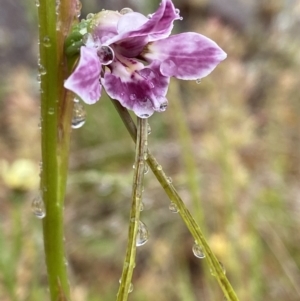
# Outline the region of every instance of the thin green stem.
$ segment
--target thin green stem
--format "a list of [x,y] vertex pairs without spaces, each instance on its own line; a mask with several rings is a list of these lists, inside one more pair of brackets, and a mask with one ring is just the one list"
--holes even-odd
[[136,152],[135,157],[133,182],[132,195],[132,204],[131,208],[129,226],[128,237],[128,241],[126,255],[124,262],[121,280],[119,290],[117,296],[117,301],[126,301],[130,292],[131,288],[131,283],[133,271],[135,265],[136,249],[136,243],[137,237],[140,221],[140,212],[142,196],[144,174],[145,166],[145,162],[144,158],[147,151],[147,119],[138,118],[137,123],[136,148]]
[[199,172],[196,166],[195,157],[194,153],[192,149],[192,139],[191,135],[184,112],[182,104],[179,97],[181,91],[178,89],[178,85],[174,85],[170,92],[173,92],[174,95],[172,103],[175,118],[173,118],[174,122],[178,127],[178,132],[179,140],[183,155],[183,160],[187,173],[187,182],[192,199],[193,209],[195,213],[197,222],[205,229],[204,217],[201,205],[200,180]]
[[[238,301],[238,297],[237,297],[235,292],[226,276],[220,263],[210,248],[200,228],[197,224],[172,184],[168,179],[161,166],[153,156],[148,149],[148,157],[146,161],[149,166],[153,172],[159,182],[171,201],[175,203],[179,211],[179,213],[184,222],[197,243],[202,247],[207,259],[212,275],[215,276],[225,296],[228,301]],[[134,141],[136,136],[136,130],[133,122],[130,115],[127,110],[123,108],[117,101],[112,100],[120,116]]]
[[[51,301],[55,301],[70,300],[70,292],[65,260],[63,224],[63,212],[64,200],[68,162],[71,118],[72,114],[72,103],[69,97],[63,88],[63,80],[67,73],[66,61],[63,54],[63,41],[74,19],[74,0],[62,0],[58,2],[54,0],[40,0],[38,8],[39,24],[40,57],[39,68],[41,80],[41,123],[42,157],[43,166],[41,178],[41,189],[46,211],[46,216],[43,220],[44,247]],[[56,14],[59,9],[59,18]],[[59,29],[56,24],[60,24]],[[59,3],[60,7],[56,7]]]

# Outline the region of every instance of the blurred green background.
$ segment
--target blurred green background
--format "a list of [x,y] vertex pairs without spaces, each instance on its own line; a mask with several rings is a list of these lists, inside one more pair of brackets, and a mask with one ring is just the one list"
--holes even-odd
[[[166,112],[154,114],[149,121],[152,131],[149,137],[149,146],[168,174],[189,208],[205,232],[211,247],[225,267],[228,276],[241,301],[279,300],[292,301],[300,300],[300,102],[299,90],[300,84],[300,2],[284,0],[174,0],[176,7],[180,9],[184,21],[177,21],[173,32],[192,31],[204,34],[217,42],[228,54],[228,58],[218,66],[216,70],[199,84],[172,79],[168,94],[169,106]],[[37,13],[34,1],[19,1],[1,0],[0,21],[0,274],[0,301],[48,300],[41,228],[41,222],[31,214],[31,200],[38,195],[40,151],[39,110],[39,88],[37,80]],[[65,220],[67,260],[71,281],[73,301],[115,300],[125,252],[129,214],[134,146],[111,103],[104,95],[102,100],[93,106],[85,106],[87,117],[85,125],[73,131],[68,186],[65,210]],[[192,250],[193,240],[178,215],[169,211],[169,200],[150,171],[145,178],[144,207],[141,217],[149,229],[150,238],[147,244],[139,248],[133,282],[134,289],[129,297],[130,301],[225,300],[205,262],[193,256]],[[105,8],[113,10],[130,7],[147,15],[156,9],[158,1],[111,1],[82,0],[82,17]]]

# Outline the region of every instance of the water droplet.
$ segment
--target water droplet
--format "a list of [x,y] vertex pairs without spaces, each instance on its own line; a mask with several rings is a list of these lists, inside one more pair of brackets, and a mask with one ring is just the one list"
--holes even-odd
[[[145,68],[143,69],[138,72],[144,79],[148,80],[155,79],[156,77],[156,73],[150,68]],[[154,84],[150,81],[151,82],[148,82],[151,88],[154,88]]]
[[89,13],[86,17],[86,20],[92,19],[94,16],[94,14],[93,13]]
[[183,20],[183,17],[179,17],[179,20]]
[[148,159],[148,152],[145,152],[143,157],[145,161],[146,160]]
[[125,14],[133,12],[134,11],[130,8],[126,8],[128,7],[124,8],[120,10],[120,14],[125,15]]
[[134,170],[136,167],[134,163],[132,167]]
[[144,245],[148,240],[149,239],[149,235],[148,230],[146,226],[143,222],[139,221],[138,232],[137,231],[136,243],[136,247]]
[[76,129],[81,127],[85,124],[86,118],[86,113],[84,107],[81,103],[77,102],[74,102],[73,112],[72,121],[72,125],[71,123],[72,128]]
[[134,284],[130,283],[128,291],[128,293],[131,293],[133,290],[133,285]]
[[150,135],[152,130],[150,125],[148,122],[147,127],[147,134]]
[[171,177],[167,177],[166,179],[169,185],[170,184],[172,183],[172,178]]
[[196,81],[197,84],[200,84],[201,83],[201,79],[199,77]]
[[149,171],[149,166],[146,164],[145,163],[144,170],[144,174],[147,174]]
[[41,196],[42,195],[40,195],[33,199],[31,209],[32,207],[32,211],[37,218],[42,219],[46,216],[45,208],[43,200]]
[[156,169],[157,167],[157,170],[161,171],[162,170],[162,166],[161,165],[157,165]]
[[36,78],[38,83],[40,84],[41,82],[41,75],[39,73]]
[[136,94],[130,94],[130,100],[135,100],[136,98]]
[[173,213],[178,213],[179,211],[179,210],[176,204],[172,202],[171,202],[169,206],[169,210]]
[[50,47],[51,45],[51,41],[49,36],[45,36],[43,39],[43,45],[46,47]]
[[142,201],[140,204],[140,211],[143,211],[144,209],[144,203]]
[[48,113],[49,115],[53,115],[55,112],[55,108],[51,107],[50,109],[49,107]]
[[39,8],[40,4],[39,0],[35,0],[35,4],[37,8],[38,6]]
[[39,75],[45,75],[47,73],[45,68],[42,64],[38,64],[38,69]]
[[177,15],[180,14],[180,10],[176,8],[175,11],[175,12]]
[[159,111],[162,112],[166,110],[168,105],[168,102],[165,102],[161,104],[159,108]]
[[201,246],[200,246],[196,243],[194,243],[192,250],[194,255],[198,258],[202,259],[205,258],[205,255],[203,251]]
[[153,14],[148,14],[147,17],[149,19],[151,19],[153,16]]
[[151,115],[147,114],[142,114],[138,115],[140,118],[147,118]]
[[97,53],[98,56],[100,61],[103,65],[107,65],[112,63],[114,59],[114,52],[111,47],[107,46],[102,46],[98,48]]

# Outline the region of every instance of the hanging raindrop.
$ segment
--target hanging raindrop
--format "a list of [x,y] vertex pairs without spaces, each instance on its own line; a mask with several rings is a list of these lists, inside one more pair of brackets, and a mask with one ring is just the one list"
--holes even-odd
[[137,233],[136,242],[136,246],[138,247],[143,245],[147,242],[149,238],[149,234],[148,230],[146,226],[143,222],[139,221],[138,231]]
[[37,218],[42,219],[46,216],[46,213],[44,203],[42,198],[41,195],[40,195],[33,199],[32,204],[32,211]]
[[144,203],[142,201],[140,204],[140,211],[143,211],[144,209]]
[[84,107],[81,103],[77,102],[74,101],[73,111],[72,122],[71,124],[72,128],[76,129],[79,128],[83,126],[86,120],[86,113]]
[[[149,171],[149,166],[146,164],[145,163],[144,170],[144,174],[147,174]],[[145,158],[146,153],[144,156],[144,160]],[[146,157],[146,159],[147,159],[147,158]]]
[[102,65],[108,65],[112,63],[114,59],[114,52],[112,48],[108,46],[102,46],[98,48],[97,53],[97,54]]
[[196,257],[201,259],[205,258],[205,255],[203,251],[201,246],[200,246],[195,242],[192,249],[193,253]]
[[179,211],[179,210],[176,204],[172,202],[171,202],[169,206],[169,210],[173,213],[178,213]]
[[201,83],[201,79],[199,77],[196,81],[197,84],[200,84]]

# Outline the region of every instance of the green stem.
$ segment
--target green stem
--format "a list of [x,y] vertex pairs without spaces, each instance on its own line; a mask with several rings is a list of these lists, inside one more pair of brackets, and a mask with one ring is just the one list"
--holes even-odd
[[[63,80],[66,76],[67,68],[63,52],[63,41],[74,19],[74,15],[75,5],[73,0],[61,0],[58,8],[55,0],[40,0],[38,9],[39,23],[40,58],[41,94],[41,120],[42,158],[43,166],[41,178],[41,189],[46,212],[46,216],[43,220],[43,230],[45,255],[50,293],[52,301],[65,300],[70,300],[70,292],[65,260],[63,224],[63,211],[68,163],[69,146],[70,134],[71,130],[72,102],[63,88]],[[59,16],[56,15],[59,8]],[[60,24],[60,28],[57,28],[57,24]]]
[[147,151],[147,119],[138,118],[137,126],[136,147],[135,164],[133,181],[132,202],[130,217],[127,248],[126,255],[123,266],[123,270],[119,290],[117,296],[117,301],[125,301],[128,299],[128,295],[130,291],[131,281],[135,264],[136,250],[136,243],[139,224],[140,211],[141,205],[142,195],[145,164],[144,158]]
[[[215,276],[225,296],[228,301],[238,301],[238,297],[237,297],[235,292],[225,274],[223,268],[220,264],[218,260],[210,248],[201,230],[188,210],[172,184],[168,179],[161,166],[153,156],[148,149],[148,154],[147,163],[153,172],[159,182],[171,201],[175,203],[179,211],[181,217],[189,230],[191,234],[194,238],[198,245],[202,247],[207,259],[212,275]],[[126,127],[134,141],[136,136],[136,130],[133,122],[130,115],[126,109],[121,106],[118,102],[113,100],[113,103],[117,110]]]

